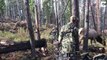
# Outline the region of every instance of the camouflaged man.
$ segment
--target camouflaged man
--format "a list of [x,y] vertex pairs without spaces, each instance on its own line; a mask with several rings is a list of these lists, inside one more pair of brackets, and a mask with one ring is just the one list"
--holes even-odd
[[60,48],[61,46],[61,51],[60,51],[63,56],[64,54],[67,58],[67,56],[72,50],[71,45],[73,41],[72,36],[72,32],[74,28],[75,26],[76,28],[76,22],[77,24],[78,20],[75,16],[71,16],[70,18],[70,22],[63,26],[62,26],[59,34],[58,41],[59,41],[61,45]]

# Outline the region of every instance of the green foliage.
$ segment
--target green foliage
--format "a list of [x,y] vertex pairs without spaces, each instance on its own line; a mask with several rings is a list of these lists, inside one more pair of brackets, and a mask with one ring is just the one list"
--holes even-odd
[[45,18],[47,18],[47,21],[50,16],[51,14],[51,6],[52,6],[50,2],[52,1],[50,0],[44,0],[43,5],[43,7]]
[[[70,10],[70,5],[71,5],[69,1],[65,11],[64,12],[64,16],[63,14],[64,21],[65,23],[69,22],[69,19],[71,15]],[[70,0],[66,0],[68,1]],[[64,6],[64,8],[65,8],[65,7]]]
[[68,22],[71,14],[70,11],[70,2],[69,2],[65,12],[65,16],[66,22]]
[[6,0],[0,0],[0,14],[2,14],[4,9],[5,9],[5,2],[4,1]]
[[35,10],[34,12],[35,4],[34,0],[29,0],[29,4],[30,8],[31,18],[34,19],[35,13],[34,15]]
[[17,34],[15,36],[14,40],[17,41],[25,41],[30,40],[28,32],[23,29],[24,28],[19,28]]

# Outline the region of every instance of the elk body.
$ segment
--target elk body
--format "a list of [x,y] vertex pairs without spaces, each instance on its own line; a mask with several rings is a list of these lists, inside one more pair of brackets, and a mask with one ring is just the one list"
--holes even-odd
[[[96,30],[92,29],[89,29],[88,39],[92,40],[91,41],[91,45],[93,41],[96,42],[96,41],[102,44],[103,46],[104,44],[103,40],[101,36],[101,35],[98,34]],[[86,29],[84,28],[80,28],[79,31],[79,39],[81,43],[81,40],[83,40],[85,36],[86,32]]]

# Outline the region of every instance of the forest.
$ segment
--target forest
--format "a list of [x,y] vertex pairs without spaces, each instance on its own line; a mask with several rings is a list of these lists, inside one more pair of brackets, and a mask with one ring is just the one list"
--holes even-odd
[[107,60],[107,14],[107,0],[0,0],[0,60]]

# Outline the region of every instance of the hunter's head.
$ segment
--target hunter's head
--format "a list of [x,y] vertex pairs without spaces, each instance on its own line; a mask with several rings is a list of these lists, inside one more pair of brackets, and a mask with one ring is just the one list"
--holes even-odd
[[78,22],[78,18],[74,16],[71,16],[70,18],[70,22],[73,23],[77,23]]

